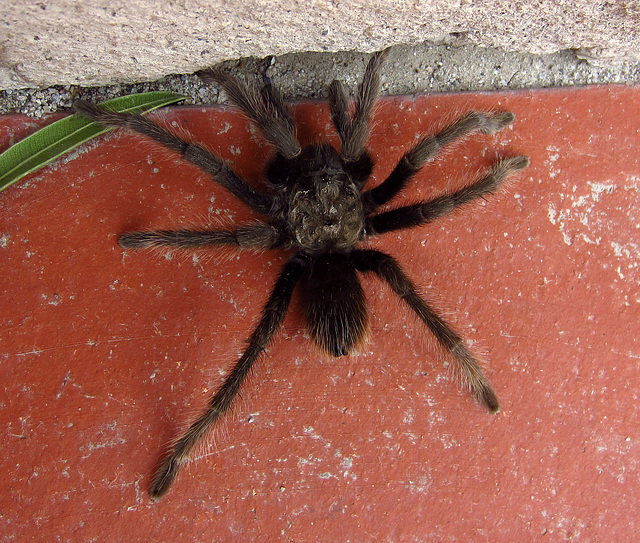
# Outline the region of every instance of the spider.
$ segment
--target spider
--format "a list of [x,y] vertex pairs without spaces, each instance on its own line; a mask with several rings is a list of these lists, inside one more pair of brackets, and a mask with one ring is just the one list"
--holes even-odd
[[197,144],[188,142],[140,115],[113,112],[83,100],[73,104],[76,112],[106,126],[126,128],[159,142],[202,170],[256,212],[265,217],[263,221],[224,230],[193,229],[134,231],[119,236],[119,245],[126,249],[165,247],[186,249],[225,245],[245,249],[287,248],[293,253],[280,272],[256,326],[241,357],[211,399],[205,411],[175,443],[154,476],[149,491],[152,500],[164,495],[200,440],[232,404],[245,378],[284,320],[295,286],[300,287],[307,325],[317,347],[335,357],[348,355],[364,341],[368,324],[367,304],[358,273],[371,273],[379,277],[409,306],[448,352],[464,382],[480,405],[493,414],[499,411],[498,399],[475,357],[457,332],[431,308],[393,256],[359,245],[373,236],[429,223],[467,203],[496,191],[507,177],[529,165],[526,155],[501,160],[481,179],[457,191],[430,200],[380,211],[380,207],[392,200],[445,145],[477,131],[490,135],[510,124],[516,117],[510,112],[470,112],[436,134],[422,137],[401,159],[386,179],[373,188],[363,190],[372,172],[373,159],[366,147],[371,116],[380,88],[380,70],[389,49],[372,55],[358,89],[354,108],[350,106],[348,92],[338,80],[329,87],[330,116],[341,141],[340,152],[327,144],[312,144],[303,148],[297,140],[293,119],[281,93],[266,79],[261,89],[246,84],[217,68],[197,72],[205,83],[217,82],[236,106],[257,125],[276,152],[266,167],[266,191],[252,187],[217,155]]

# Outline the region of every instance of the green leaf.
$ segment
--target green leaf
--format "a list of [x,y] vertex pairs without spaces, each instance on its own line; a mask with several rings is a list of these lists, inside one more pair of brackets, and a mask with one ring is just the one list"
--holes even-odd
[[[87,141],[111,129],[85,118],[75,115],[70,115],[45,127],[12,146],[0,155],[0,191],[19,180],[26,175],[42,167],[67,152]],[[158,91],[130,95],[116,98],[101,103],[118,112],[133,112],[142,114],[155,109],[184,100],[185,96],[169,92]]]

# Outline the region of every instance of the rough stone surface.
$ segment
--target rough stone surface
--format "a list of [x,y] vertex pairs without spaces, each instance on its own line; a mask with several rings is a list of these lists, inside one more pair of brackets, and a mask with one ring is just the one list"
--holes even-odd
[[394,44],[414,44],[428,40],[435,41],[460,40],[472,44],[541,54],[566,49],[577,49],[584,58],[636,59],[640,50],[640,4],[636,1],[546,0],[523,2],[504,0],[449,0],[413,1],[391,0],[342,2],[297,0],[226,1],[186,0],[159,3],[149,0],[112,1],[102,0],[51,0],[5,1],[0,6],[0,88],[46,87],[55,84],[105,85],[110,83],[151,80],[173,73],[190,73],[202,67],[238,57],[276,55],[300,51],[372,51]]
[[[454,46],[442,44],[424,43],[412,46],[394,46],[382,72],[382,93],[388,95],[532,88],[618,83],[637,84],[640,80],[640,62],[611,63],[596,65],[579,58],[574,51],[567,50],[555,53],[540,55],[467,45]],[[238,59],[222,63],[225,69],[247,80],[259,81],[265,75],[291,100],[315,98],[326,99],[328,86],[333,79],[339,79],[354,91],[361,79],[369,54],[354,52],[324,53],[302,52],[275,57]],[[0,92],[0,114],[21,113],[36,117],[71,108],[73,100],[82,98],[97,102],[124,95],[155,90],[171,91],[187,96],[189,104],[214,104],[226,101],[224,93],[219,93],[219,86],[203,84],[194,74],[174,74],[155,81],[129,84],[121,83],[108,86],[86,87],[59,85],[45,89],[10,89]]]

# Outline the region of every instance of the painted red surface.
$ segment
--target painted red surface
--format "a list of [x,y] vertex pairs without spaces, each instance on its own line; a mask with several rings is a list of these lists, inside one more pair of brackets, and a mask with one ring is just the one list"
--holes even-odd
[[[640,503],[639,292],[640,88],[591,88],[385,99],[380,105],[371,139],[378,183],[417,136],[472,108],[509,109],[518,115],[515,125],[495,136],[475,136],[427,168],[398,201],[412,202],[467,183],[501,156],[530,155],[532,165],[497,196],[463,209],[438,223],[374,240],[371,245],[392,253],[482,355],[504,409],[497,417],[483,412],[455,383],[438,348],[417,320],[374,278],[364,281],[373,313],[371,341],[358,355],[332,360],[315,352],[305,332],[297,298],[282,330],[258,366],[235,409],[162,502],[151,503],[145,491],[167,443],[188,425],[236,359],[287,254],[122,252],[116,237],[129,229],[251,220],[251,212],[194,168],[172,159],[168,153],[125,133],[99,138],[69,160],[37,172],[0,194],[0,413],[3,444],[0,536],[3,540],[220,541],[525,541],[530,540],[637,541]],[[157,113],[165,122],[185,128],[219,152],[255,184],[270,149],[233,110],[192,107]],[[325,103],[307,103],[296,108],[303,141],[333,136]],[[0,120],[2,149],[36,128],[25,117],[6,117]]]

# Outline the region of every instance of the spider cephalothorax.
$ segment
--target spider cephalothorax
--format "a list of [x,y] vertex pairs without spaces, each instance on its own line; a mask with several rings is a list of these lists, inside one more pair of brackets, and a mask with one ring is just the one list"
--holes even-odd
[[171,149],[212,176],[214,180],[264,217],[263,221],[226,230],[160,230],[125,233],[118,240],[124,249],[157,246],[192,248],[220,245],[257,249],[284,247],[294,253],[281,271],[247,347],[220,389],[212,396],[208,408],[177,442],[155,476],[149,492],[155,500],[166,492],[197,443],[218,418],[228,410],[253,364],[268,344],[284,319],[295,285],[300,285],[307,323],[316,345],[334,356],[348,355],[364,338],[368,322],[365,296],[357,273],[373,273],[385,282],[420,318],[449,353],[461,377],[481,405],[493,413],[499,410],[499,402],[480,366],[460,336],[424,301],[394,258],[382,252],[358,246],[360,242],[381,233],[424,225],[468,202],[497,190],[506,177],[528,165],[528,157],[520,156],[499,161],[485,177],[460,190],[429,200],[381,212],[377,210],[396,196],[411,178],[447,144],[474,132],[495,133],[515,120],[511,112],[486,113],[470,112],[440,132],[420,139],[402,158],[387,179],[375,187],[362,191],[373,169],[373,160],[366,148],[371,113],[380,88],[379,69],[389,50],[372,55],[360,86],[354,111],[351,115],[347,94],[340,82],[334,81],[330,88],[331,118],[341,140],[340,152],[326,144],[315,144],[302,148],[296,137],[293,120],[280,93],[267,81],[259,91],[221,71],[211,70],[198,73],[205,82],[219,82],[229,97],[259,128],[277,152],[266,168],[267,192],[252,187],[218,156],[199,145],[187,142],[142,116],[112,112],[83,101],[74,104],[77,112],[105,125],[128,128],[153,139]]
[[324,253],[348,251],[362,238],[364,227],[364,215],[360,188],[349,174],[343,161],[335,149],[328,145],[314,145],[306,147],[296,159],[297,167],[291,178],[292,182],[285,201],[288,231],[295,247],[311,255],[319,255]]

